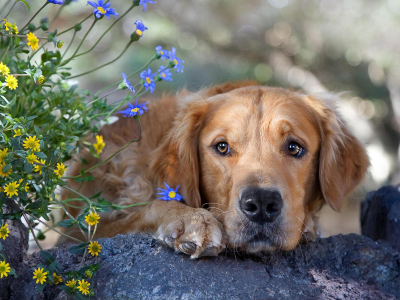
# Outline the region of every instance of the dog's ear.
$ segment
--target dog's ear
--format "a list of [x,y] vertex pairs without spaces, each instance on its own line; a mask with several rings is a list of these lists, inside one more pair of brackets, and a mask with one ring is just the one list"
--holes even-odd
[[185,97],[172,129],[159,147],[155,150],[154,157],[149,170],[152,174],[158,176],[158,188],[164,188],[164,181],[171,187],[174,188],[180,185],[178,193],[182,195],[187,205],[197,208],[201,206],[201,201],[199,189],[199,172],[198,149],[198,140],[200,131],[205,120],[210,103],[198,95],[190,95]]
[[320,124],[320,128],[321,142],[319,160],[319,179],[322,195],[327,203],[336,211],[340,210],[343,200],[363,179],[367,171],[369,164],[369,160],[364,147],[348,129],[334,108],[334,102],[338,100],[335,96],[329,95],[308,96],[312,103],[313,108],[317,111]]

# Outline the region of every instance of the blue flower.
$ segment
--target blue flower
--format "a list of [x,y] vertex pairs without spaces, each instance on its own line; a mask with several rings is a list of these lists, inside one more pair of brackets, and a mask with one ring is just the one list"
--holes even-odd
[[138,99],[135,100],[135,105],[130,104],[132,103],[128,103],[128,104],[129,107],[122,111],[118,112],[119,113],[123,114],[124,117],[133,117],[137,115],[142,115],[144,112],[145,110],[147,113],[148,109],[146,106],[149,103],[147,102],[139,104],[137,103],[138,101]]
[[140,20],[135,21],[136,29],[135,33],[139,36],[141,37],[142,36],[144,31],[148,29]]
[[170,57],[171,61],[173,61],[175,65],[174,68],[178,69],[177,70],[176,72],[178,73],[180,70],[183,73],[184,66],[181,64],[185,62],[184,61],[177,57],[176,54],[176,50],[173,46],[172,48],[172,52],[170,52]]
[[143,11],[146,11],[147,5],[147,3],[153,4],[157,2],[156,1],[148,0],[140,0],[139,5],[143,5]]
[[109,19],[110,19],[110,16],[113,15],[117,18],[118,17],[118,13],[116,13],[114,8],[110,8],[111,4],[110,2],[104,4],[104,0],[98,0],[98,2],[97,3],[93,1],[87,1],[87,5],[88,4],[95,8],[93,11],[94,14],[96,18],[100,18],[103,14],[104,15]]
[[65,0],[48,0],[49,4],[50,3],[61,5],[64,4]]
[[146,89],[146,92],[150,87],[150,92],[153,93],[155,89],[155,83],[153,78],[157,75],[155,74],[151,74],[151,70],[149,67],[148,71],[142,71],[140,75],[140,76],[144,82],[143,81],[143,85]]
[[134,95],[135,91],[133,87],[127,79],[127,78],[126,74],[122,73],[121,74],[123,78],[123,81],[121,85],[124,88],[128,88]]
[[170,55],[169,51],[165,50],[162,49],[162,46],[158,46],[155,48],[157,52],[160,56],[160,57],[162,60],[167,59],[171,58],[168,56]]
[[158,68],[158,72],[159,74],[161,79],[165,81],[171,81],[171,82],[173,81],[172,77],[172,73],[170,72],[169,68],[162,66],[160,66],[159,70]]
[[166,201],[176,200],[179,201],[182,199],[182,196],[177,193],[177,192],[179,188],[179,184],[178,186],[175,190],[169,187],[167,183],[164,182],[164,183],[167,188],[168,189],[164,189],[158,188],[158,190],[162,191],[159,193],[157,193],[157,195],[161,195],[164,197],[158,198],[158,199]]

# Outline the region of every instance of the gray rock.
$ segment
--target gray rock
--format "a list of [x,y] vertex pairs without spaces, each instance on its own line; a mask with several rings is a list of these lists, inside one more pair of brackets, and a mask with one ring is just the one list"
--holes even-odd
[[399,187],[389,186],[385,186],[376,191],[368,193],[366,198],[361,205],[361,222],[362,234],[367,236],[374,240],[378,240],[385,241],[400,250],[400,192]]
[[[96,299],[391,299],[400,298],[400,280],[399,253],[390,247],[376,243],[366,237],[353,234],[345,236],[341,235],[319,240],[313,243],[301,245],[292,251],[269,254],[249,255],[227,252],[217,257],[194,260],[183,254],[177,254],[144,235],[119,235],[113,238],[100,239],[103,248],[98,260],[103,264],[92,283],[95,288]],[[43,262],[39,252],[26,257],[19,274],[19,278],[13,281],[10,287],[11,293],[10,297],[2,299],[67,299],[65,294],[52,286],[46,287],[42,296],[36,294],[36,285],[31,275],[36,265]],[[77,269],[81,256],[68,253],[69,244],[49,250],[60,263],[63,269]],[[0,296],[5,288],[0,287]],[[95,259],[88,260],[94,264]]]

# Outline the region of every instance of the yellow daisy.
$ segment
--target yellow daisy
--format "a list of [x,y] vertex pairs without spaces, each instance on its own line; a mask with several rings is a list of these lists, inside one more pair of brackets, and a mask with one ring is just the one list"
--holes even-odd
[[8,275],[9,272],[10,274],[10,269],[9,264],[4,261],[1,261],[0,264],[0,278],[3,278],[3,276],[7,277]]
[[33,275],[33,279],[36,279],[36,283],[38,283],[43,284],[46,280],[47,275],[48,273],[43,271],[43,268],[38,268],[34,270]]
[[34,33],[33,34],[32,32],[27,34],[28,43],[27,45],[31,47],[32,50],[36,50],[38,48],[39,42],[38,38],[36,37]]
[[21,130],[22,129],[17,129],[13,131],[15,132],[14,133],[13,137],[21,136],[22,135]]
[[6,32],[7,31],[10,31],[11,34],[10,27],[12,26],[11,23],[10,23],[5,19],[3,17],[3,21],[5,21],[5,25],[4,23],[5,27]]
[[0,238],[3,238],[4,241],[7,236],[8,238],[9,233],[9,229],[7,228],[8,224],[6,224],[1,227],[0,228]]
[[77,282],[76,281],[74,278],[72,280],[68,281],[67,280],[65,285],[71,288],[74,288],[75,287]]
[[93,242],[91,241],[88,248],[89,252],[92,256],[98,256],[101,251],[102,247],[97,241]]
[[[39,165],[35,165],[34,170],[35,172],[39,172],[40,176],[42,173],[42,167],[44,166]],[[44,165],[45,164],[45,160],[41,159],[40,161],[38,160],[35,162],[40,163]]]
[[33,153],[29,154],[26,158],[28,163],[33,164],[36,160],[37,162],[37,156]]
[[59,283],[63,282],[63,280],[61,276],[59,276],[55,273],[53,273],[54,284],[57,285]]
[[39,152],[40,150],[40,141],[38,140],[36,140],[36,136],[32,136],[34,137],[27,137],[25,141],[24,140],[23,145],[26,150],[31,149],[35,152]]
[[18,185],[16,181],[9,183],[5,185],[5,192],[7,196],[11,197],[15,195],[18,196],[18,191],[19,183]]
[[4,64],[1,62],[0,63],[0,73],[2,73],[4,75],[8,75],[10,73],[10,69]]
[[13,34],[17,35],[19,32],[18,28],[14,22],[11,26],[11,31],[12,29]]
[[[28,192],[29,188],[28,183],[26,183],[25,188],[24,186],[25,192]],[[19,183],[20,185],[23,181],[22,177],[19,181]]]
[[6,78],[6,86],[8,86],[10,90],[13,90],[17,88],[18,86],[18,80],[12,75],[8,75]]
[[38,79],[39,84],[42,84],[44,81],[45,78],[42,74]]
[[90,283],[86,281],[83,278],[82,280],[78,280],[79,284],[78,289],[80,291],[85,295],[89,293],[89,289]]
[[54,170],[54,171],[58,176],[60,178],[63,176],[66,170],[66,168],[64,164],[62,163],[57,163],[57,170]]
[[99,154],[100,154],[105,146],[105,144],[103,140],[103,137],[100,135],[96,135],[96,140],[98,141],[94,144],[93,145],[98,155]]
[[92,226],[98,223],[99,223],[100,216],[96,213],[90,212],[90,214],[86,216],[85,215],[85,220],[88,224]]

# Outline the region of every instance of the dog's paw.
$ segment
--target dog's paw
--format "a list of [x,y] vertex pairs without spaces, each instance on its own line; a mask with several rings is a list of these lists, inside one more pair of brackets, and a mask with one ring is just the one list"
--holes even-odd
[[188,212],[183,215],[177,216],[176,219],[169,223],[160,225],[154,237],[173,249],[178,252],[182,252],[190,256],[192,260],[204,256],[217,256],[226,246],[226,239],[222,225],[211,213],[203,209],[195,209],[191,208]]

